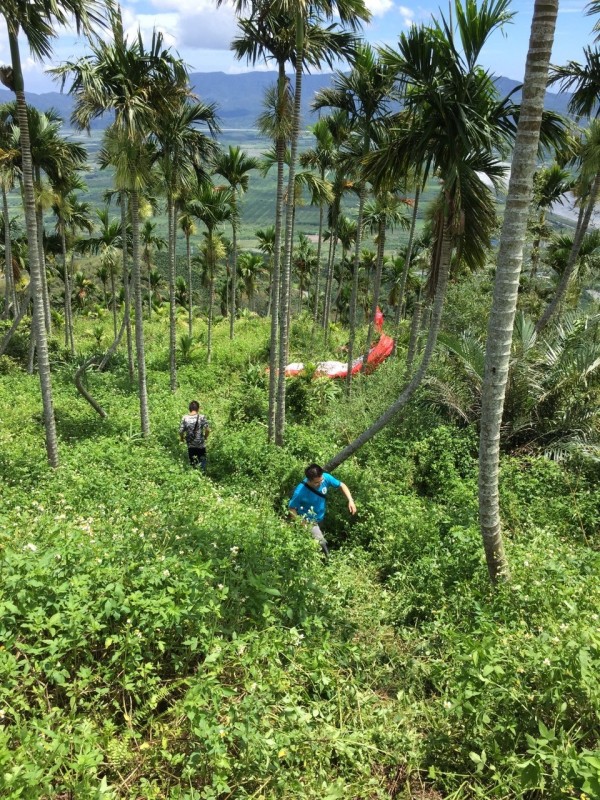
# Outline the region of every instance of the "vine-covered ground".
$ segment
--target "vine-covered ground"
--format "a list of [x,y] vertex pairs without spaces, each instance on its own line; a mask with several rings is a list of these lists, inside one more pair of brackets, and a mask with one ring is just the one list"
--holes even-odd
[[[488,581],[477,522],[476,431],[444,422],[432,406],[418,401],[339,470],[359,508],[351,521],[341,495],[330,500],[328,534],[334,552],[326,565],[302,525],[285,521],[285,501],[308,461],[323,461],[368,424],[399,390],[403,366],[393,361],[357,384],[349,401],[335,384],[297,379],[289,385],[289,420],[285,449],[266,444],[264,371],[269,322],[250,317],[238,321],[234,343],[229,343],[227,322],[216,325],[213,363],[207,367],[201,348],[179,370],[180,389],[169,393],[166,320],[160,314],[147,330],[152,437],[140,439],[137,400],[121,355],[106,373],[88,375],[88,387],[110,414],[103,422],[74,390],[74,368],[54,346],[54,384],[61,464],[55,472],[46,467],[38,381],[23,372],[18,340],[1,363],[0,388],[0,795],[7,800],[281,798],[288,800],[351,798],[600,798],[600,617],[598,471],[582,462],[565,467],[542,458],[504,458],[502,466],[502,509],[512,581],[494,590]],[[189,470],[177,438],[178,422],[190,399],[199,399],[212,424],[207,477]],[[89,320],[78,321],[77,342],[86,353],[96,347]],[[306,361],[314,355],[306,349],[308,322],[298,322],[292,344]]]

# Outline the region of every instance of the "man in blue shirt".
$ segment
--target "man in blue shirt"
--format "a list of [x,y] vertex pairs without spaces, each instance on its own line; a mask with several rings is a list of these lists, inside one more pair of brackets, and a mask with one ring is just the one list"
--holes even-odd
[[356,513],[356,507],[350,491],[346,485],[330,474],[323,471],[322,467],[314,463],[308,466],[305,471],[305,480],[297,486],[289,502],[289,510],[292,517],[300,516],[310,525],[313,538],[318,541],[324,553],[328,556],[328,547],[319,524],[324,518],[326,510],[326,498],[329,488],[340,488],[348,501],[348,509],[352,515]]

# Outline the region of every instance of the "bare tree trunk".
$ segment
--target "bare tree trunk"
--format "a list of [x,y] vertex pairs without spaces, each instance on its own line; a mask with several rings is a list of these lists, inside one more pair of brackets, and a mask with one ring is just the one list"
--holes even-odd
[[440,327],[450,268],[452,244],[445,226],[441,246],[439,273],[434,303],[432,322],[421,364],[408,385],[402,392],[396,401],[365,431],[346,447],[334,456],[325,466],[325,470],[330,472],[344,462],[389,423],[392,418],[406,405],[420,385],[425,375],[435,348]]
[[186,239],[186,256],[188,285],[188,334],[191,339],[193,333],[193,292],[192,271],[191,252],[190,235],[186,233],[185,237]]
[[214,275],[215,271],[214,254],[213,229],[209,227],[209,236],[210,252],[208,257],[209,261],[209,304],[208,315],[207,338],[207,363],[210,364],[212,355],[212,330],[213,316],[214,294]]
[[7,193],[6,189],[3,184],[2,192],[4,227],[5,261],[5,299],[4,318],[8,319],[10,315],[10,310],[12,305],[12,314],[13,318],[17,316],[19,312],[17,306],[16,294],[12,261],[12,256],[9,213]]
[[31,299],[31,285],[30,285],[22,305],[14,319],[10,329],[6,333],[0,343],[0,356],[5,353],[9,343],[26,313]]
[[46,334],[40,264],[36,245],[37,241],[37,229],[33,170],[31,154],[27,110],[17,36],[9,27],[9,41],[11,53],[14,85],[21,142],[24,197],[24,206],[27,235],[29,246],[30,280],[34,307],[33,316],[35,323],[35,331],[43,409],[47,456],[49,464],[53,467],[57,467],[59,462],[57,437],[53,403],[51,377]]
[[411,265],[416,225],[421,189],[420,183],[417,183],[415,194],[412,218],[404,265],[399,289],[394,321],[394,336],[393,355],[395,358],[397,351],[397,345],[399,334],[400,320],[407,280]]
[[117,321],[116,300],[116,296],[115,277],[112,266],[110,272],[110,276],[112,299],[112,303],[113,329],[113,333],[115,339],[117,336]]
[[236,314],[237,294],[237,222],[236,191],[233,187],[232,198],[232,211],[233,215],[232,228],[232,251],[233,249],[232,270],[231,304],[230,313],[230,327],[229,336],[232,341],[234,337],[234,327]]
[[71,299],[71,291],[66,242],[64,223],[60,222],[60,229],[61,246],[63,261],[64,300],[65,334],[65,347],[70,350],[71,356],[75,355],[74,347],[72,314]]
[[533,189],[533,183],[550,58],[558,9],[558,0],[535,0],[529,47],[526,64],[518,126],[499,248],[492,305],[488,326],[482,399],[479,462],[479,513],[482,538],[490,579],[494,582],[509,578],[509,568],[505,554],[501,530],[498,482],[500,434],[512,343],[512,337],[528,215]]
[[[40,268],[40,273],[44,307],[45,327],[48,335],[52,335],[52,324],[50,302],[43,242],[44,227],[43,220],[43,211],[40,203],[36,203],[36,224],[37,230],[36,243],[38,248]],[[41,173],[39,167],[35,167],[35,179],[39,192],[41,192]]]
[[[348,397],[351,395],[351,387],[353,375],[352,370],[355,337],[356,333],[356,308],[358,292],[360,261],[360,250],[362,243],[362,232],[364,211],[364,207],[366,196],[366,185],[363,183],[360,190],[358,215],[357,224],[355,246],[353,276],[350,309],[350,332],[348,346],[346,389]],[[366,140],[365,153],[368,147],[368,140]]]
[[329,249],[327,269],[323,319],[323,327],[325,334],[325,344],[327,346],[329,330],[329,321],[331,310],[331,298],[333,286],[335,255],[337,240],[337,223],[330,232]]
[[[281,256],[281,233],[283,217],[284,177],[284,165],[285,141],[280,137],[276,142],[277,156],[277,184],[275,230],[273,261],[269,303],[271,310],[269,374],[269,406],[268,429],[268,440],[274,443],[276,426],[277,390],[277,371],[279,363],[279,332]],[[286,80],[280,76],[280,82]]]
[[422,308],[422,304],[420,300],[414,306],[407,351],[405,374],[407,378],[411,371],[413,362],[417,351],[418,336],[419,336]]
[[130,195],[132,230],[132,266],[135,320],[135,331],[138,383],[140,406],[141,431],[144,438],[148,437],[150,433],[149,409],[147,387],[143,322],[143,300],[141,284],[139,218],[139,196],[137,191],[132,190]]
[[379,303],[379,299],[383,264],[386,234],[386,223],[384,219],[380,219],[378,227],[377,240],[377,252],[376,271],[374,279],[373,298],[371,306],[365,350],[362,367],[362,371],[366,372],[368,357],[373,335],[375,317]]
[[128,259],[127,226],[127,194],[124,190],[120,192],[121,210],[121,215],[123,270],[124,302],[124,314],[126,321],[126,331],[129,381],[133,383],[135,376],[133,353],[133,348],[131,326],[131,313],[130,290]]
[[568,260],[552,300],[547,307],[536,325],[535,329],[538,334],[545,328],[552,317],[557,311],[564,298],[577,261],[583,240],[588,230],[591,218],[600,190],[600,172],[595,177],[589,196],[585,204],[581,207],[575,234]]
[[[321,203],[319,217],[318,239],[316,261],[316,270],[314,292],[313,325],[311,340],[314,340],[314,336],[318,322],[319,296],[320,287],[321,267],[322,237],[323,231],[324,209],[323,203]],[[322,169],[321,176],[324,180],[324,172]]]
[[172,392],[177,391],[176,345],[176,301],[175,290],[176,286],[175,243],[175,204],[170,190],[167,199],[168,232],[169,292],[169,354],[170,376],[170,387]]

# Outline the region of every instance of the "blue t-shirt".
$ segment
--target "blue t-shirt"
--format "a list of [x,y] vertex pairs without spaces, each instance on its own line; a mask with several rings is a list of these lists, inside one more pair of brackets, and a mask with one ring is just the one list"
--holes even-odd
[[295,509],[299,515],[311,521],[319,522],[324,519],[326,508],[326,498],[329,488],[337,488],[341,485],[341,481],[328,473],[323,473],[323,480],[319,488],[314,491],[307,487],[306,482],[301,482],[296,488],[289,502],[289,508]]

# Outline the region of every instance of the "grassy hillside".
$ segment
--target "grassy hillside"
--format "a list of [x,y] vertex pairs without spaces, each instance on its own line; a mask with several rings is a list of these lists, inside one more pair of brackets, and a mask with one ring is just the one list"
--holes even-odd
[[[403,372],[402,355],[357,383],[350,402],[336,384],[295,379],[289,385],[290,420],[285,449],[267,446],[265,429],[267,321],[250,316],[239,320],[234,344],[224,321],[216,325],[213,364],[206,366],[202,347],[179,370],[179,390],[168,392],[168,338],[165,318],[157,315],[147,330],[152,437],[140,440],[137,399],[121,354],[104,374],[90,373],[87,386],[109,412],[103,422],[76,392],[72,380],[77,363],[64,362],[59,342],[52,344],[56,411],[62,464],[54,473],[45,464],[38,381],[24,372],[26,342],[16,338],[9,356],[0,360],[0,795],[7,800],[277,798],[288,800],[403,798],[594,798],[600,796],[600,658],[597,470],[576,463],[567,468],[541,458],[504,458],[502,469],[502,509],[513,581],[493,592],[488,582],[477,526],[476,431],[449,424],[424,396],[338,472],[356,497],[358,516],[351,521],[341,495],[330,499],[327,530],[333,553],[325,565],[303,525],[284,521],[286,500],[308,461],[324,461],[375,417],[398,392]],[[176,434],[179,417],[194,397],[212,422],[207,476],[190,471]],[[93,326],[104,325],[109,340],[110,318],[78,317],[76,335],[81,359],[96,348]],[[307,349],[307,322],[294,322],[291,357],[309,359],[326,353]],[[332,353],[345,335],[334,330]],[[195,320],[200,340],[206,323]]]

